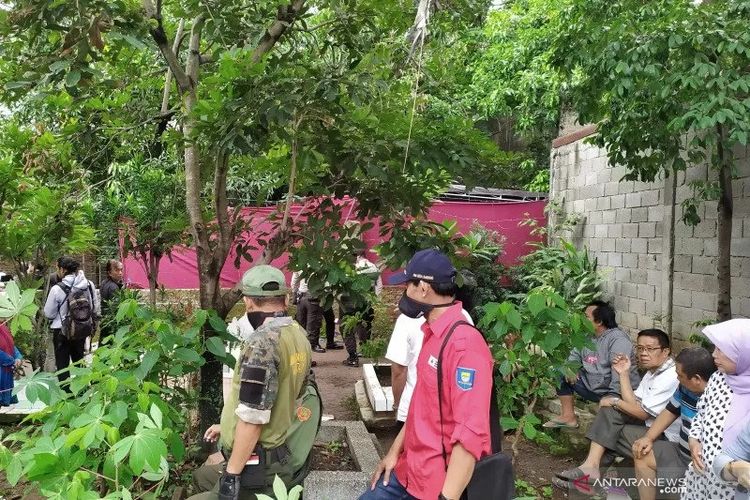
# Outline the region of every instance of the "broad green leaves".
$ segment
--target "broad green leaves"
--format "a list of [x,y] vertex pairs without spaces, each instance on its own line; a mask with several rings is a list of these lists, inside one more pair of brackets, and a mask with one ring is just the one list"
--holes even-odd
[[258,500],[300,500],[303,489],[301,485],[297,485],[288,491],[284,482],[279,476],[275,476],[273,486],[274,498],[264,494],[258,494],[257,496]]
[[561,374],[570,369],[568,359],[572,349],[579,349],[588,344],[594,328],[578,308],[548,288],[540,287],[527,294],[517,298],[517,302],[489,303],[484,308],[484,314],[479,326],[485,333],[492,346],[493,354],[498,364],[498,371],[505,380],[499,383],[502,422],[503,429],[516,429],[529,439],[534,439],[539,433],[538,426],[541,422],[533,413],[536,403],[547,396],[558,385]]
[[[150,489],[157,494],[164,489],[173,469],[185,459],[186,451],[181,435],[187,427],[187,412],[195,407],[196,395],[192,389],[183,387],[181,375],[193,373],[204,363],[202,345],[198,335],[185,334],[209,322],[221,332],[227,329],[212,313],[198,311],[193,318],[176,321],[164,312],[147,310],[134,301],[124,301],[120,307],[121,326],[111,343],[97,348],[89,365],[70,368],[72,394],[63,393],[54,374],[37,372],[18,381],[17,390],[24,389],[31,402],[41,400],[49,406],[29,418],[41,425],[30,425],[0,441],[0,466],[7,471],[9,481],[33,481],[49,498],[86,498],[103,490],[107,498],[126,498],[131,493],[138,497]],[[123,496],[123,487],[129,492]]]
[[5,293],[0,298],[0,320],[5,322],[9,321],[9,327],[14,335],[21,331],[30,331],[33,327],[32,322],[39,307],[35,302],[36,290],[32,289],[28,289],[20,291],[15,281],[10,281],[6,284]]

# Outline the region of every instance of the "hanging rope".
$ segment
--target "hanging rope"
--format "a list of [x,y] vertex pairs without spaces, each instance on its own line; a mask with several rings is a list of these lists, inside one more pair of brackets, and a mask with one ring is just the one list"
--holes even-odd
[[412,92],[412,105],[410,121],[404,158],[402,169],[402,174],[405,173],[410,149],[410,145],[414,124],[420,79],[421,79],[423,56],[424,43],[426,37],[432,0],[420,0],[414,25],[410,31],[409,35],[412,39],[412,42],[408,59],[411,60],[418,43],[419,47],[419,52],[416,59],[417,63],[415,80]]

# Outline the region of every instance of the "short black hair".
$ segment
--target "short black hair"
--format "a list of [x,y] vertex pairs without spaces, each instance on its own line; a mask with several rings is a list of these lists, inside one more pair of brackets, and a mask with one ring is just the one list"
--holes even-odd
[[58,266],[63,269],[66,275],[76,273],[80,267],[80,263],[71,257],[67,256],[63,256],[58,259]]
[[711,353],[703,347],[689,347],[682,350],[675,359],[676,363],[679,363],[683,372],[690,378],[697,375],[703,380],[707,382],[711,376],[717,369]]
[[618,327],[615,317],[615,312],[612,306],[607,302],[599,300],[596,300],[589,303],[587,307],[593,307],[592,316],[595,322],[599,322],[604,326],[609,329]]
[[409,281],[416,286],[421,280],[429,284],[432,289],[437,295],[449,297],[455,297],[458,293],[458,288],[455,282],[450,282],[436,283],[431,281],[419,279],[413,279]]
[[671,349],[671,345],[670,340],[667,334],[663,331],[659,329],[651,328],[653,329],[645,329],[640,331],[637,335],[638,339],[642,336],[649,337],[657,339],[659,346],[663,349],[667,348]]

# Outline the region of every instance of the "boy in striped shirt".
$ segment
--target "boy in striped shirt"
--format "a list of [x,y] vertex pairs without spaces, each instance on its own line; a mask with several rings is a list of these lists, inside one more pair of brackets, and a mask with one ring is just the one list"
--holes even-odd
[[[698,399],[704,391],[710,377],[716,369],[711,353],[703,347],[690,347],[682,350],[675,360],[678,380],[680,384],[666,407],[657,417],[644,436],[633,442],[633,455],[640,500],[652,500],[656,498],[657,475],[663,479],[658,484],[665,486],[678,486],[691,460],[688,442],[689,431],[696,412]],[[681,419],[679,442],[672,442],[659,438],[662,434],[677,418]]]

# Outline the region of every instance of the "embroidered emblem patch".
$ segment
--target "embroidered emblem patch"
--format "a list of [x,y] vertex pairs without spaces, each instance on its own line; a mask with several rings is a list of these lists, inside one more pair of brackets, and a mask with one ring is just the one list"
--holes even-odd
[[434,356],[430,356],[429,360],[428,361],[429,366],[435,369],[437,369],[437,358]]
[[465,391],[471,390],[473,388],[475,376],[475,370],[473,369],[458,367],[456,373],[456,380],[457,386],[461,389]]
[[598,356],[594,354],[590,354],[592,355],[589,355],[584,358],[584,362],[590,364],[597,364],[598,362]]
[[312,415],[312,411],[308,408],[303,406],[299,406],[296,411],[296,415],[298,420],[301,422],[305,422],[310,419]]

